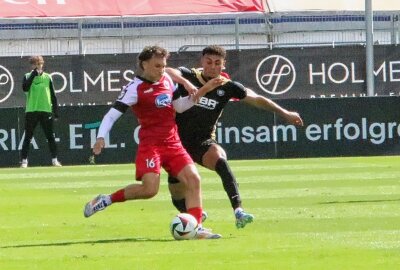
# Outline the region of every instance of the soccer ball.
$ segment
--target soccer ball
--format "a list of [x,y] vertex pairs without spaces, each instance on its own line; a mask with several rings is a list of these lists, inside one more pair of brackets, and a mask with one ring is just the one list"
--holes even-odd
[[178,213],[172,220],[170,226],[170,230],[173,237],[177,240],[187,240],[192,239],[196,236],[198,228],[198,224],[196,219],[191,215],[186,213]]

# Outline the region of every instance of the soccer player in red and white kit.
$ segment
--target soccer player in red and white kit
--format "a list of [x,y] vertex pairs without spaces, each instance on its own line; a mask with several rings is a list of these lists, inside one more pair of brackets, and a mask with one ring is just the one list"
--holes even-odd
[[93,153],[96,155],[100,154],[105,145],[104,139],[117,119],[130,108],[136,116],[141,127],[139,133],[139,142],[136,159],[136,179],[142,182],[138,184],[132,184],[109,195],[99,195],[85,205],[84,216],[88,217],[114,203],[123,202],[127,200],[146,199],[152,198],[158,193],[160,181],[160,172],[161,166],[170,174],[181,180],[186,185],[185,194],[187,212],[195,217],[199,224],[200,229],[196,237],[198,239],[216,239],[222,236],[201,227],[202,207],[200,176],[191,158],[183,147],[179,138],[175,121],[175,111],[182,112],[191,107],[205,94],[224,82],[220,79],[215,79],[197,90],[190,82],[182,77],[175,78],[176,82],[184,85],[192,95],[172,101],[175,86],[171,78],[165,71],[168,53],[165,49],[158,46],[147,46],[138,56],[139,66],[142,71],[141,75],[136,77],[124,88],[113,106],[105,115],[100,126],[96,142],[93,147]]

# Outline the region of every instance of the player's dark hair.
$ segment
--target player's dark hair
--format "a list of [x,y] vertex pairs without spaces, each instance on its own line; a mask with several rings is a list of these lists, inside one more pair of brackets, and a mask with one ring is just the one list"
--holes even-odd
[[207,54],[210,55],[216,55],[221,57],[225,59],[226,55],[226,51],[223,47],[216,45],[212,45],[205,47],[202,52],[202,54],[203,56]]
[[143,71],[143,64],[142,66],[143,61],[146,61],[152,58],[153,56],[158,57],[164,58],[164,57],[168,58],[169,56],[169,52],[165,49],[159,46],[146,46],[138,56],[138,62],[139,66]]

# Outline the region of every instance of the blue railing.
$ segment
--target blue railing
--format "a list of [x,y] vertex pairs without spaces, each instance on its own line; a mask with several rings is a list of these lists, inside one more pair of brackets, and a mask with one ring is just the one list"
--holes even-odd
[[[129,22],[123,22],[123,28],[169,27],[190,26],[208,25],[206,26],[229,25],[234,25],[236,22],[235,18],[224,18],[220,19],[184,19],[164,20],[160,20]],[[275,24],[283,23],[326,22],[352,22],[363,21],[366,19],[361,15],[325,15],[323,16],[284,16],[268,19],[270,23]],[[56,23],[8,23],[0,24],[0,30],[26,30],[49,29],[78,29],[80,25],[76,22],[72,23],[62,23],[58,22]],[[95,23],[82,23],[82,29],[117,29],[121,28],[121,22],[97,22]],[[266,23],[266,18],[239,18],[239,24],[261,24]],[[384,16],[374,16],[374,22],[386,22],[391,21],[391,16],[386,15]]]

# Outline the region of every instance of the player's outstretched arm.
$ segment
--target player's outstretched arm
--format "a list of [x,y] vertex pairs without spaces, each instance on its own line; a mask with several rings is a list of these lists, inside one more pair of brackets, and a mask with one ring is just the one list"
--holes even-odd
[[183,85],[190,95],[192,95],[196,93],[197,92],[197,88],[189,81],[183,77],[181,71],[173,68],[167,67],[165,70],[166,73],[171,77],[173,81],[179,84]]
[[195,103],[203,96],[208,92],[212,90],[226,82],[226,78],[220,77],[209,80],[208,82],[199,89],[198,89],[188,80],[183,77],[181,71],[173,68],[167,67],[165,71],[172,79],[174,81],[184,86],[185,88],[192,97],[192,99]]
[[291,124],[299,126],[303,126],[303,121],[301,117],[297,112],[289,111],[283,108],[273,101],[272,100],[257,94],[255,92],[248,88],[246,88],[247,96],[242,100],[248,104],[258,108],[277,113],[277,114],[281,117],[287,122]]
[[175,109],[178,113],[181,113],[189,109],[195,105],[200,99],[203,96],[208,92],[213,90],[217,87],[223,84],[225,80],[222,78],[215,78],[210,80],[204,85],[194,94],[189,95],[182,98],[175,99],[172,103]]
[[113,107],[106,114],[103,118],[103,119],[100,125],[99,130],[96,141],[93,147],[93,152],[95,155],[99,155],[104,147],[105,145],[104,138],[108,135],[114,124],[123,114],[124,113],[118,110]]

